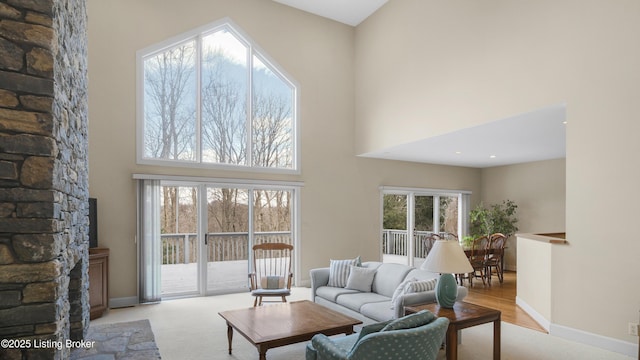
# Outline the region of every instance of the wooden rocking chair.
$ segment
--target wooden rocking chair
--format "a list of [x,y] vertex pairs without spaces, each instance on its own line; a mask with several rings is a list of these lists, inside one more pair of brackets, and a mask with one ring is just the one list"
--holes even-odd
[[253,246],[253,271],[249,274],[251,294],[255,297],[254,306],[262,305],[263,297],[276,297],[280,298],[282,302],[287,302],[286,297],[290,295],[293,275],[291,271],[293,245],[281,243],[264,243]]

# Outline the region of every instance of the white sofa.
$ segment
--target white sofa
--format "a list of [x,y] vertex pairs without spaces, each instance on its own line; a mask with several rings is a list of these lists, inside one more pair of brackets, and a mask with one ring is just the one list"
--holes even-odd
[[[440,275],[404,265],[378,262],[363,262],[362,267],[376,270],[371,287],[371,293],[347,288],[328,286],[329,281],[330,267],[310,270],[312,296],[312,300],[317,303],[363,321],[363,325],[379,322],[401,317],[405,314],[403,307],[423,303],[430,303],[436,301],[434,290],[404,294],[397,297],[392,305],[391,301],[394,293],[401,283],[409,279],[427,280],[436,278]],[[458,286],[457,301],[462,300],[469,293],[466,287]]]

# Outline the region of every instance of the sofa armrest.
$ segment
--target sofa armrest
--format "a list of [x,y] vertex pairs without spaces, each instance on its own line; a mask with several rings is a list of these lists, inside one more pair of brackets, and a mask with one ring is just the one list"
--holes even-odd
[[327,285],[329,280],[329,267],[325,268],[318,268],[310,270],[311,285],[311,300],[315,302],[316,292],[317,288]]
[[[394,318],[398,318],[404,316],[404,307],[407,306],[436,302],[435,291],[431,290],[433,291],[428,291],[416,293],[409,293],[398,297],[393,305],[394,314]],[[468,289],[463,286],[458,286],[458,291],[456,301],[461,301],[466,297],[468,293]]]

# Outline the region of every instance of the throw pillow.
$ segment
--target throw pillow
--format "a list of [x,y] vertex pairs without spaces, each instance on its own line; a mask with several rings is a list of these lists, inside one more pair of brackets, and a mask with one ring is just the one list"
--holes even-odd
[[328,286],[345,288],[349,275],[350,271],[350,267],[357,264],[357,257],[356,259],[338,260],[330,260],[330,266]]
[[265,276],[261,278],[261,288],[264,289],[283,289],[284,287],[284,277],[280,276]]
[[417,278],[413,278],[407,279],[400,283],[394,292],[391,299],[391,309],[395,309],[395,303],[397,298],[403,296],[406,292],[406,288],[409,283],[415,281],[417,281]]
[[437,317],[435,315],[427,310],[422,310],[422,311],[396,319],[391,322],[384,327],[381,331],[385,331],[405,329],[413,328],[421,326],[429,323]]
[[407,286],[405,290],[405,293],[415,293],[429,291],[434,290],[436,286],[437,280],[438,279],[432,279],[428,280],[422,280],[410,282]]
[[348,289],[358,290],[364,292],[371,292],[372,284],[376,273],[376,269],[372,269],[355,266],[351,266],[349,276],[347,280],[346,287]]

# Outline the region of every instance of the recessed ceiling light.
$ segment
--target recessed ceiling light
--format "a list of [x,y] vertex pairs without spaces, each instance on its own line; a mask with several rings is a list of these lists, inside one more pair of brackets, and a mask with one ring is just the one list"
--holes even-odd
[[497,157],[495,156],[497,155],[490,155],[490,159],[491,157],[492,159]]
[[458,155],[463,153],[460,151],[456,151],[455,154],[459,154]]

